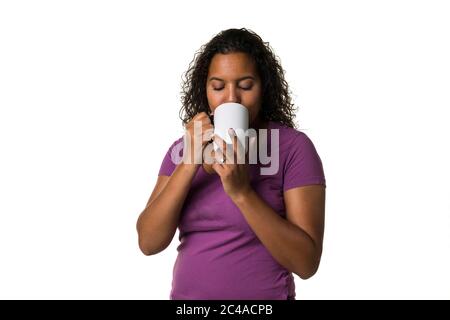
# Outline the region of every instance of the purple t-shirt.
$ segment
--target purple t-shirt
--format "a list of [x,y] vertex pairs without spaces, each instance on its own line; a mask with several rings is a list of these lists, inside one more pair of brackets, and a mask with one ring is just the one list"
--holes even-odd
[[[256,236],[242,214],[224,191],[218,174],[207,174],[201,166],[192,181],[191,187],[183,206],[179,226],[179,237],[178,256],[174,266],[170,299],[208,300],[215,299],[283,300],[295,298],[295,289],[293,275],[277,262]],[[277,173],[270,175],[262,175],[260,168],[271,165],[252,164],[249,167],[252,188],[280,215],[286,217],[283,195],[283,191],[300,186],[319,184],[325,186],[325,179],[321,160],[313,144],[306,134],[276,122],[269,122],[267,138],[269,155],[271,151],[271,129],[279,129],[279,167]],[[172,160],[171,153],[175,146],[182,147],[182,137],[172,144],[161,165],[159,175],[170,176],[176,167]]]

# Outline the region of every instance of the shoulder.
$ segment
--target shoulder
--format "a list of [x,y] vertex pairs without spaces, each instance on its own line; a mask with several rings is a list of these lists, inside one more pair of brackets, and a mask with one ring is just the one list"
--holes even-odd
[[174,149],[180,151],[183,149],[183,136],[181,136],[173,141],[169,147],[167,152],[169,153],[173,151]]
[[[271,120],[269,127],[271,131],[275,129],[278,133],[279,146],[281,154],[289,154],[298,149],[303,149],[308,150],[312,148],[315,149],[312,141],[306,133],[295,128],[289,127],[278,122],[272,122]],[[271,133],[271,137],[275,137],[273,133]]]
[[178,162],[181,158],[183,155],[183,137],[181,137],[172,142],[172,143],[168,148],[165,155],[164,160],[164,162],[169,162],[170,159],[174,164],[178,164]]
[[183,147],[183,137],[176,139],[170,146],[167,151],[164,157],[160,168],[159,175],[163,175],[170,176],[173,171],[174,170],[176,165],[180,163],[183,155],[182,151]]
[[292,128],[275,123],[273,127],[279,129],[279,144],[280,170],[283,175],[283,190],[285,191],[292,188],[302,186],[318,184],[326,186],[322,162],[320,157],[313,143],[307,134],[294,128]]

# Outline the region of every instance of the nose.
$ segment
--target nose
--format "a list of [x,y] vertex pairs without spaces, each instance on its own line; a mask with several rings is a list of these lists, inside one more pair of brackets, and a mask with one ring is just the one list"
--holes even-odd
[[229,86],[226,97],[226,102],[232,102],[239,103],[241,102],[241,98],[239,93],[236,87],[235,86],[231,86],[230,88]]

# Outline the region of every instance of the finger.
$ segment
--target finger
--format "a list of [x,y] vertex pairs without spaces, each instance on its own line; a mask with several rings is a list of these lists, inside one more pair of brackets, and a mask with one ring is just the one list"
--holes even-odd
[[200,112],[194,116],[192,120],[195,121],[199,121],[203,124],[210,124],[211,122],[210,118],[206,112]]
[[234,163],[233,156],[233,151],[231,147],[229,149],[226,142],[217,134],[215,134],[213,138],[218,148],[225,156],[225,163],[229,164],[233,164]]
[[[197,115],[194,118],[186,124],[186,129],[189,130],[203,130],[204,127],[211,125],[211,123],[209,117],[204,118],[204,117]],[[204,131],[199,132],[200,133]]]
[[214,134],[213,136],[213,140],[216,145],[219,148],[217,149],[223,152],[221,153],[225,153],[225,148],[226,144],[225,142],[218,134]]
[[214,162],[220,164],[221,164],[225,163],[225,159],[224,154],[221,150],[216,150],[218,151],[214,151]]
[[209,118],[207,113],[205,112],[201,112],[197,114],[194,117],[194,119],[198,119]]
[[239,139],[235,130],[230,128],[229,131],[230,136],[232,139],[233,144],[234,160],[235,160],[237,164],[244,164],[245,162],[246,154],[244,146],[242,144]]
[[224,146],[225,162],[227,164],[234,164],[236,163],[234,157],[233,145],[232,144],[228,144],[225,142],[224,141],[223,148]]
[[210,143],[205,145],[203,152],[203,162],[210,165],[214,163],[215,161],[215,157],[213,145],[214,144]]
[[[218,139],[220,142],[221,148],[220,148],[225,156],[225,161],[228,164],[233,164],[235,163],[232,144],[229,144],[219,136]],[[217,136],[219,135],[214,135]]]
[[205,125],[202,127],[203,139],[203,143],[206,143],[211,142],[214,134],[214,127],[213,129],[212,125]]
[[202,129],[203,131],[212,130],[214,129],[214,126],[210,123],[203,122],[202,125]]
[[222,176],[223,173],[225,169],[224,169],[223,165],[216,163],[215,162],[212,166],[213,170],[220,176]]
[[246,156],[248,163],[255,164],[257,163],[257,140],[256,136],[250,136],[249,139],[247,157]]
[[230,128],[228,131],[228,135],[229,134],[232,141],[233,155],[232,154],[234,163],[237,163],[237,159],[238,145],[237,136],[234,129]]

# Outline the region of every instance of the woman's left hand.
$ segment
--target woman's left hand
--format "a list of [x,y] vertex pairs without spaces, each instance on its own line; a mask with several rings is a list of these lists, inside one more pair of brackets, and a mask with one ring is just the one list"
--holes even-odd
[[220,177],[224,190],[232,200],[242,196],[243,196],[252,190],[250,182],[250,177],[248,165],[246,158],[246,153],[235,132],[233,129],[229,129],[229,134],[233,141],[233,150],[227,150],[227,144],[218,135],[214,135],[214,142],[221,148],[215,152],[215,160],[212,167]]

